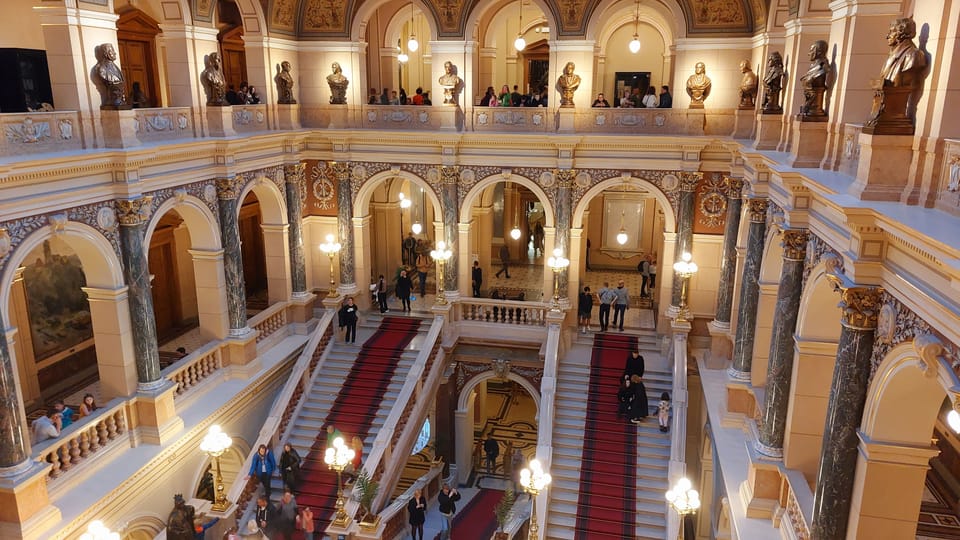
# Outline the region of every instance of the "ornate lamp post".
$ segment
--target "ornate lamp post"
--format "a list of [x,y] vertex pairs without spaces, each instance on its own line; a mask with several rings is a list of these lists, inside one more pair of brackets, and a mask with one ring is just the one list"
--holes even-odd
[[688,281],[698,270],[696,263],[692,262],[692,255],[688,252],[684,252],[681,257],[681,261],[676,262],[673,267],[675,271],[681,279],[681,285],[680,304],[676,318],[676,322],[690,322],[692,317],[687,301],[687,295]]
[[700,506],[700,500],[698,492],[692,488],[691,482],[686,478],[681,478],[673,488],[666,492],[666,498],[671,507],[677,512],[679,517],[678,540],[684,540],[684,526],[685,516],[696,512]]
[[529,462],[528,467],[520,470],[520,483],[526,493],[530,494],[532,507],[528,540],[539,540],[538,527],[536,513],[536,498],[538,494],[550,484],[552,479],[550,474],[544,471],[539,461],[535,459]]
[[563,253],[561,248],[555,248],[553,251],[553,256],[549,257],[547,263],[549,267],[553,270],[554,280],[554,292],[551,310],[555,312],[560,312],[559,281],[560,273],[570,265],[570,260],[563,257]]
[[447,304],[444,293],[444,268],[446,261],[450,259],[453,255],[452,251],[448,249],[444,241],[437,242],[437,249],[431,250],[430,255],[438,264],[437,293],[437,304],[443,305]]
[[212,509],[219,512],[225,511],[229,508],[230,504],[225,495],[220,460],[221,455],[232,445],[232,439],[225,433],[224,433],[219,425],[212,425],[207,434],[202,441],[200,446],[201,450],[214,459],[216,468],[215,500]]
[[355,455],[354,450],[347,446],[342,437],[337,437],[333,442],[332,446],[326,449],[324,457],[324,463],[331,469],[336,471],[338,480],[338,496],[336,502],[336,512],[333,524],[344,529],[350,522],[350,518],[347,514],[344,507],[345,503],[342,486],[342,472],[353,459]]
[[120,540],[120,534],[112,531],[104,525],[102,521],[96,520],[88,524],[87,531],[80,536],[80,540]]
[[341,244],[335,241],[333,234],[326,234],[326,242],[319,246],[321,251],[327,255],[328,255],[330,264],[330,290],[328,294],[328,298],[335,298],[339,296],[334,277],[334,258],[341,249]]

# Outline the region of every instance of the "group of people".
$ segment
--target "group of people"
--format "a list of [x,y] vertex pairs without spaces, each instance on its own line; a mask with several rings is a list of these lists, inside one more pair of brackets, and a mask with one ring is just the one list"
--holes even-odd
[[43,441],[59,437],[63,429],[65,429],[75,421],[90,415],[98,409],[93,394],[86,393],[79,407],[79,411],[75,411],[64,403],[63,399],[55,400],[53,406],[47,409],[43,415],[33,421],[31,425],[32,435],[32,443],[37,444]]
[[405,89],[401,87],[399,91],[395,90],[392,91],[387,88],[383,88],[382,93],[378,95],[375,88],[370,88],[368,92],[367,105],[406,105],[427,106],[432,105],[432,101],[429,95],[430,91],[424,91],[422,87],[417,87],[414,94],[411,98],[407,93]]
[[229,85],[225,97],[226,101],[231,105],[248,105],[261,103],[261,99],[255,87],[249,86],[247,82],[241,82],[239,92],[233,85]]
[[[635,349],[627,357],[617,396],[618,407],[617,414],[617,419],[626,418],[633,424],[640,424],[650,413],[649,404],[643,379],[645,368],[644,357]],[[669,425],[670,396],[668,392],[663,392],[655,413],[658,419],[660,432],[668,432]]]
[[590,332],[590,322],[592,315],[592,311],[595,299],[599,304],[599,315],[600,331],[605,332],[610,326],[610,314],[612,309],[614,314],[613,326],[618,327],[619,331],[624,331],[625,314],[629,306],[629,290],[625,285],[624,281],[620,280],[615,288],[611,288],[608,282],[604,282],[603,287],[594,295],[588,285],[584,287],[578,298],[578,330],[582,333]]
[[281,499],[275,503],[271,503],[267,497],[262,496],[258,497],[254,517],[248,521],[242,533],[234,527],[227,534],[227,540],[264,540],[275,539],[292,540],[295,530],[302,531],[304,540],[314,540],[316,529],[313,512],[310,507],[299,508],[291,489],[285,489]]
[[479,105],[483,107],[547,107],[548,103],[548,93],[546,87],[529,91],[525,94],[520,94],[518,85],[514,85],[512,91],[508,85],[504,84],[498,94],[495,90],[493,86],[488,86],[484,96],[481,99]]
[[[641,89],[637,87],[624,90],[623,94],[619,101],[618,107],[623,108],[672,108],[672,97],[668,85],[663,85],[658,98],[655,86],[649,86],[644,94],[641,95]],[[611,107],[610,103],[606,100],[603,93],[599,93],[591,106],[595,108],[607,108]]]

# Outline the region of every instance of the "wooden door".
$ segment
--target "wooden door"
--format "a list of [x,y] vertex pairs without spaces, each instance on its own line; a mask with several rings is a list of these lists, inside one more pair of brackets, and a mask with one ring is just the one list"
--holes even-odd
[[[222,32],[219,38],[220,42],[221,54],[223,61],[223,70],[226,82],[238,91],[242,82],[247,81],[247,75],[244,44],[242,37],[243,33],[242,27],[238,27]],[[262,94],[263,88],[257,91]]]
[[521,75],[523,84],[526,88],[520,88],[523,93],[530,91],[537,91],[542,87],[549,88],[551,87],[549,79],[549,46],[546,40],[538,40],[527,47],[521,54],[521,60],[519,63],[523,70]]
[[147,97],[148,106],[153,107],[159,105],[160,90],[158,72],[158,63],[154,44],[157,35],[161,33],[159,25],[143,12],[132,7],[121,12],[117,23],[118,53],[122,72],[124,77],[128,99],[132,97],[132,87],[134,82],[139,82]]
[[155,231],[152,237],[149,251],[148,268],[153,278],[151,286],[158,339],[162,341],[167,336],[171,335],[180,326],[182,317],[181,312],[179,283],[177,277],[177,262],[172,228],[166,227]]
[[248,298],[262,296],[266,300],[266,295],[262,293],[267,291],[267,277],[264,245],[259,204],[255,198],[248,198],[240,210],[239,223],[241,246],[245,287]]

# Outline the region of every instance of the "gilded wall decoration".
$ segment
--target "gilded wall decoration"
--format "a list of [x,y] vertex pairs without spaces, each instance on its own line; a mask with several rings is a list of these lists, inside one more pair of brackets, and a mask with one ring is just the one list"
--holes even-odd
[[437,16],[440,28],[439,32],[441,36],[458,36],[462,35],[461,28],[465,13],[465,0],[429,0]]
[[280,193],[285,193],[285,176],[282,164],[270,167],[242,172],[237,175],[238,177],[242,176],[244,180],[242,183],[244,189],[251,183],[265,179],[271,182],[278,188]]
[[701,234],[723,234],[727,207],[727,197],[725,191],[725,181],[720,173],[710,173],[698,186],[696,197],[696,215],[694,229],[694,233]]
[[271,23],[272,29],[284,29],[294,31],[294,17],[296,10],[297,0],[273,0],[273,8],[271,16]]
[[886,328],[878,328],[874,339],[870,378],[871,382],[874,375],[882,362],[893,348],[902,343],[910,341],[926,334],[931,334],[935,336],[942,342],[945,354],[950,359],[954,373],[960,374],[960,348],[934,329],[922,318],[902,303],[888,292],[884,290],[879,297],[882,306],[881,315],[888,320],[883,322],[888,326],[892,324],[893,332],[883,332]]
[[212,20],[212,16],[214,1],[212,0],[194,0],[193,5],[193,17],[195,20],[208,22]]
[[300,20],[300,32],[309,34],[314,33],[347,35],[348,29],[347,18],[350,2],[342,0],[307,0],[303,5]]
[[742,27],[747,25],[746,11],[743,4],[740,0],[689,0],[692,8],[696,25],[700,27]]
[[813,268],[823,260],[827,256],[832,257],[835,262],[835,271],[839,273],[843,273],[843,259],[837,251],[825,241],[811,232],[808,238],[808,246],[806,252],[806,260],[803,272],[802,283],[806,283]]
[[576,33],[583,29],[588,13],[588,6],[586,0],[557,0],[559,11],[560,29],[562,33]]
[[[182,200],[182,195],[188,194],[204,202],[204,203],[211,212],[215,219],[219,222],[219,212],[214,183],[212,179],[196,182],[186,185],[182,185],[175,188],[165,188],[144,194],[153,196],[150,211],[151,216],[155,213],[159,206],[172,197]],[[214,197],[209,197],[208,192],[213,189]]]
[[[496,373],[493,369],[492,363],[482,363],[466,362],[461,360],[452,364],[457,396],[461,393],[467,383],[476,376],[486,372],[492,372]],[[542,368],[536,368],[523,366],[511,365],[508,372],[519,376],[526,380],[535,388],[539,390],[543,374]]]

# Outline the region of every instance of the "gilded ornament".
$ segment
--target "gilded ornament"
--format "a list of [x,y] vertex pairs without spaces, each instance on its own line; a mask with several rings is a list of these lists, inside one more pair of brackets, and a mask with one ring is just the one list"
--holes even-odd
[[703,174],[699,172],[695,172],[691,173],[681,173],[680,180],[680,190],[686,192],[695,192],[698,184],[703,178]]
[[737,199],[741,198],[744,184],[744,179],[740,177],[734,177],[724,176],[724,185],[726,189],[726,194],[728,198]]
[[509,375],[510,371],[510,361],[506,359],[496,358],[491,361],[491,369],[496,377],[500,379],[507,379]]
[[284,179],[286,183],[294,183],[299,184],[303,178],[306,164],[302,162],[284,165]]
[[764,198],[752,198],[747,199],[749,220],[753,223],[765,223],[767,214],[768,204],[768,199]]
[[338,181],[349,181],[352,171],[351,164],[348,162],[343,162],[333,161],[328,164]]
[[153,197],[149,195],[130,199],[119,199],[115,201],[117,218],[120,224],[124,226],[136,226],[144,223],[148,220]]
[[722,223],[727,207],[727,202],[726,198],[716,192],[710,192],[701,197],[699,206],[702,216],[699,221],[703,224],[709,227],[717,227]]
[[217,195],[220,200],[230,200],[238,198],[244,184],[243,177],[238,175],[239,176],[231,177],[217,178],[216,183]]
[[441,166],[440,172],[441,180],[441,184],[446,185],[457,184],[460,178],[460,172],[458,167],[452,166]]
[[557,169],[554,174],[557,184],[557,188],[568,188],[572,187],[572,183],[574,179],[575,175],[575,171],[571,169]]
[[326,166],[323,161],[319,161],[311,170],[311,178],[312,190],[315,201],[314,206],[319,209],[324,210],[332,209],[335,207],[334,198],[336,194],[336,189],[328,175]]
[[556,86],[557,91],[561,94],[560,108],[574,108],[574,104],[573,97],[581,82],[580,76],[574,73],[575,67],[574,62],[567,62],[563,70],[562,74],[558,79]]
[[705,65],[702,61],[695,64],[695,73],[688,78],[686,84],[686,90],[691,101],[690,102],[689,108],[694,109],[700,109],[704,108],[704,102],[709,95],[712,85],[711,79],[706,74]]
[[841,324],[849,328],[860,330],[876,330],[880,309],[880,299],[884,289],[877,286],[857,286],[847,287],[842,284],[842,278],[828,273],[828,277],[834,284],[836,290],[841,294],[841,300],[839,306],[841,310]]
[[809,234],[807,229],[791,229],[784,229],[781,244],[783,248],[783,258],[787,260],[802,261],[806,258],[806,252],[809,239]]

